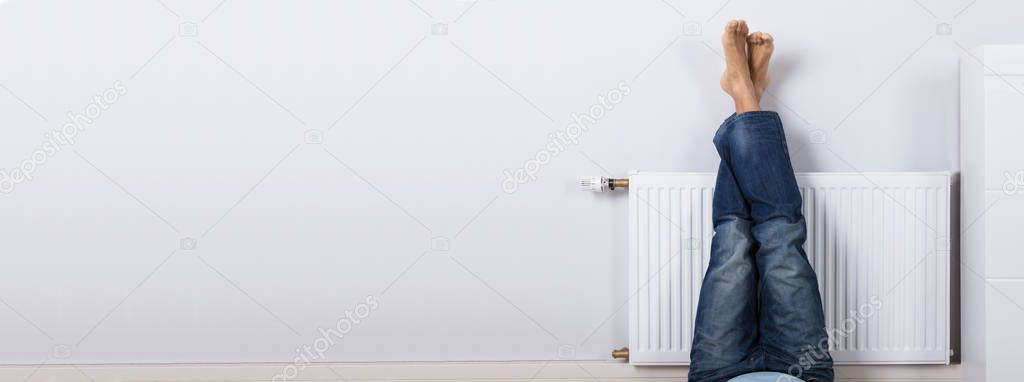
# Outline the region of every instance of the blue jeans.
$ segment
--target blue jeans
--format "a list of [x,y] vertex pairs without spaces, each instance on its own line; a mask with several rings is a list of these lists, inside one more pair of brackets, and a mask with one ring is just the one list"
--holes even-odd
[[721,158],[714,195],[712,216],[715,232],[712,242],[710,263],[701,288],[692,347],[689,381],[724,381],[736,376],[757,371],[772,371],[791,374],[807,381],[833,381],[832,359],[828,352],[828,339],[816,276],[802,247],[806,238],[805,221],[801,211],[802,199],[791,164],[781,120],[776,112],[756,111],[730,116],[716,132],[714,143]]

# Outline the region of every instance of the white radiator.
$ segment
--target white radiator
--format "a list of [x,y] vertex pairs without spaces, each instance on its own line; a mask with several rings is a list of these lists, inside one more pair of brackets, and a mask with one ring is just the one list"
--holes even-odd
[[[951,176],[947,173],[809,173],[796,175],[803,197],[808,236],[804,249],[818,277],[833,356],[837,364],[947,364],[950,358],[950,204]],[[629,178],[630,292],[629,318],[630,362],[634,364],[688,364],[700,287],[709,259],[712,233],[711,212],[715,175],[706,173],[640,173]]]

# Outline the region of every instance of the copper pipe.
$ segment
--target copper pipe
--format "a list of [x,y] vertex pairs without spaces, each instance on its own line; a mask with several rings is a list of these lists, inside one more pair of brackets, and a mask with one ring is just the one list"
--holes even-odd
[[629,351],[628,347],[625,347],[615,350],[612,351],[612,357],[615,359],[623,359],[628,360],[629,358]]
[[609,188],[613,190],[617,188],[628,188],[629,186],[629,179],[610,179],[609,182]]

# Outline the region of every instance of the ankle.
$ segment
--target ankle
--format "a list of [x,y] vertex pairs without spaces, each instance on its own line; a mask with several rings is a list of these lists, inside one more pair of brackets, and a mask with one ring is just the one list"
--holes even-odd
[[753,111],[757,111],[761,110],[758,99],[751,96],[752,97],[746,97],[734,98],[734,102],[736,111],[736,114],[741,114],[747,112]]

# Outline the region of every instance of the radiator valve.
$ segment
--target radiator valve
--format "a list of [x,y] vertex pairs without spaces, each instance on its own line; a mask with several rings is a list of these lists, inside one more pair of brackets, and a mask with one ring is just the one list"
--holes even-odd
[[616,189],[617,188],[628,188],[629,183],[629,179],[615,179],[603,177],[591,176],[580,178],[580,184],[583,191],[602,192]]

